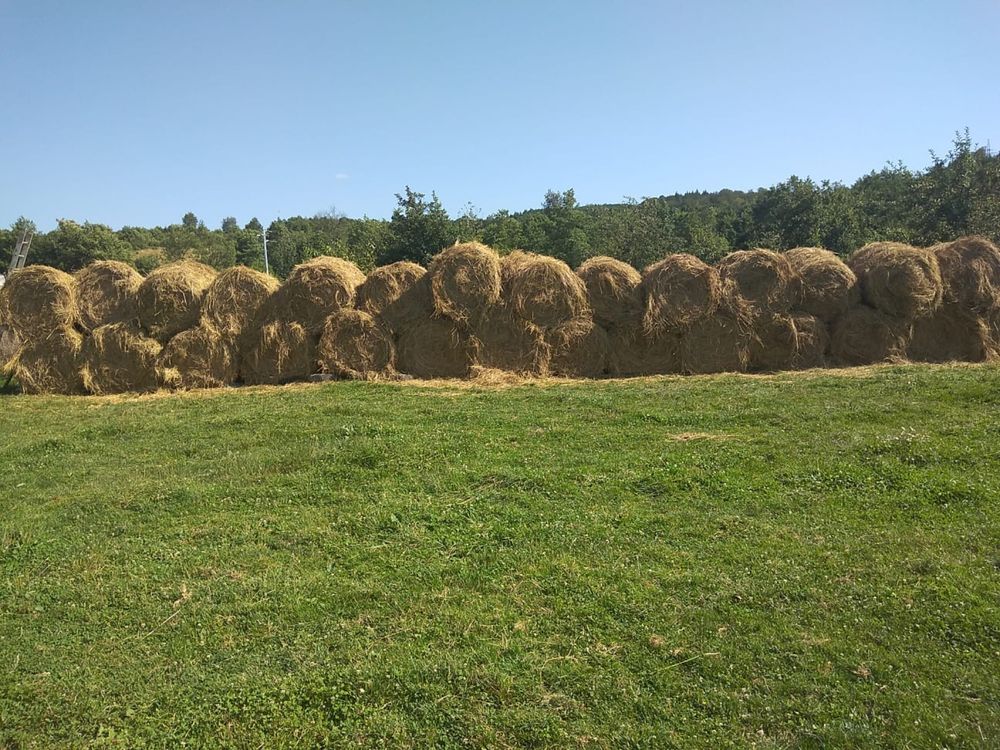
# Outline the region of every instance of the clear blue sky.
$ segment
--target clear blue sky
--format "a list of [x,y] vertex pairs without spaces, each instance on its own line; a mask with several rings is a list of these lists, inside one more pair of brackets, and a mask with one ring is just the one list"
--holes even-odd
[[387,217],[404,185],[438,194],[453,216],[471,202],[482,214],[538,206],[546,189],[574,188],[580,202],[594,203],[698,189],[751,189],[796,175],[850,181],[892,159],[920,169],[929,163],[928,148],[946,153],[955,130],[969,126],[974,140],[1000,149],[1000,2],[887,2],[491,2],[234,1],[0,0],[0,82],[6,104],[0,124],[0,225],[7,226],[23,213],[48,230],[59,216],[120,226],[170,224],[192,210],[211,227],[230,214],[242,222],[337,210],[351,216]]

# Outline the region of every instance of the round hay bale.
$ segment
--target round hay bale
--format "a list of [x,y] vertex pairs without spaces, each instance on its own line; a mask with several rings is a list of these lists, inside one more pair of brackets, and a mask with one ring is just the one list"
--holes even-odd
[[525,253],[516,253],[504,259],[503,283],[502,288],[505,302],[515,314],[532,324],[542,328],[550,328],[590,313],[586,287],[581,278],[573,272],[565,262],[551,257]]
[[877,242],[868,244],[851,255],[847,263],[858,277],[862,299],[868,305],[888,315],[907,320],[930,314],[941,304],[943,293],[943,282],[935,253],[928,249],[892,242]]
[[119,261],[105,260],[92,263],[74,273],[76,297],[80,323],[88,332],[103,326],[116,323],[129,323],[137,320],[137,294],[143,278],[134,267]]
[[752,371],[762,371],[769,372],[792,369],[799,350],[798,333],[794,319],[789,315],[782,313],[762,313],[755,318],[749,344],[749,352],[748,369]]
[[406,328],[400,336],[397,346],[397,366],[399,370],[419,378],[461,378],[468,376],[472,360],[472,347],[467,335],[449,321],[439,318],[428,318]]
[[471,242],[454,245],[439,252],[430,262],[428,272],[432,302],[436,313],[458,322],[465,322],[476,319],[484,310],[499,301],[501,294],[500,259],[496,252],[481,243]]
[[668,332],[652,337],[645,334],[641,326],[637,324],[629,326],[614,326],[607,330],[608,339],[607,372],[614,377],[629,377],[681,373],[680,340],[676,333]]
[[271,319],[266,321],[258,328],[249,332],[240,362],[240,372],[245,383],[252,384],[279,384],[307,378],[314,370],[314,340],[303,325],[297,322]]
[[784,254],[799,280],[799,299],[795,307],[828,323],[860,301],[860,292],[855,273],[832,251],[814,247],[800,247],[789,250]]
[[597,256],[587,259],[576,271],[586,287],[589,304],[593,313],[594,320],[603,327],[619,324],[632,324],[642,316],[642,300],[640,288],[642,277],[631,265],[607,256]]
[[271,276],[243,266],[236,266],[224,270],[216,276],[205,292],[201,306],[201,320],[232,343],[238,341],[250,328],[263,305],[280,286],[280,282]]
[[548,370],[549,350],[540,329],[517,316],[505,305],[498,304],[486,309],[471,328],[470,342],[472,349],[472,362],[482,368],[501,370],[524,374],[541,375]]
[[391,334],[378,320],[368,313],[360,310],[346,309],[335,312],[326,319],[317,347],[317,359],[320,372],[332,374],[346,378],[361,380],[372,380],[393,374],[395,351]]
[[609,340],[607,332],[590,317],[580,317],[571,320],[548,331],[546,335],[546,341],[551,352],[549,369],[553,375],[574,378],[597,378],[606,374],[608,367]]
[[231,385],[238,379],[238,358],[232,341],[204,321],[194,328],[183,331],[172,338],[163,349],[158,362],[161,380],[170,387],[187,389],[200,388],[216,388]]
[[915,320],[906,355],[912,360],[923,362],[949,362],[954,361],[979,362],[994,358],[997,353],[988,321],[965,308],[953,303],[943,305],[931,314]]
[[83,336],[72,327],[57,329],[25,341],[14,358],[11,368],[25,394],[80,394],[84,392],[81,371],[80,355],[83,342]]
[[765,249],[753,249],[733,252],[720,260],[716,266],[723,283],[731,282],[739,295],[754,308],[761,311],[782,312],[789,310],[796,301],[799,290],[799,283],[792,266],[786,257],[774,251]]
[[832,360],[839,365],[850,366],[866,365],[881,362],[904,362],[910,333],[910,324],[900,319],[889,316],[867,305],[862,304],[851,308],[837,319],[832,326],[830,351]]
[[204,294],[216,276],[215,269],[196,261],[184,260],[159,267],[150,273],[140,284],[136,297],[140,324],[151,336],[163,342],[182,331],[191,328],[197,324]]
[[728,372],[741,372],[747,369],[749,358],[750,335],[745,325],[734,317],[721,312],[692,324],[680,337],[680,359],[683,372],[693,374]]
[[830,344],[830,335],[828,325],[821,319],[813,315],[798,312],[792,314],[797,333],[797,341],[798,349],[792,363],[793,369],[804,369],[821,368],[825,366]]
[[296,322],[312,333],[317,333],[329,316],[338,310],[353,307],[356,290],[365,280],[365,274],[353,263],[340,257],[320,256],[295,266],[272,300],[273,317]]
[[1000,248],[985,237],[972,236],[933,246],[932,250],[938,262],[944,287],[945,300],[973,314],[982,316],[1000,308]]
[[607,366],[608,374],[613,377],[634,377],[644,374],[645,368],[645,339],[640,325],[636,324],[611,325],[607,330],[608,336],[608,345]]
[[647,335],[656,336],[668,331],[678,331],[714,314],[718,308],[722,298],[722,286],[718,271],[691,254],[679,253],[670,255],[646,268],[642,274],[641,293],[645,300],[643,327]]
[[12,364],[12,362],[20,346],[20,340],[13,328],[5,324],[0,324],[0,372],[6,372]]
[[78,321],[75,285],[72,276],[58,269],[40,265],[30,265],[11,274],[4,287],[5,311],[8,323],[22,340],[43,338],[49,334],[62,333]]
[[157,340],[145,337],[135,322],[119,322],[97,327],[84,341],[81,352],[81,371],[83,386],[89,392],[96,395],[103,395],[133,391],[139,392],[156,390],[158,383],[156,364],[162,347]]
[[357,290],[355,305],[359,310],[380,318],[392,332],[397,333],[416,321],[430,316],[433,311],[430,286],[426,279],[426,271],[421,265],[406,261],[399,261],[373,270]]

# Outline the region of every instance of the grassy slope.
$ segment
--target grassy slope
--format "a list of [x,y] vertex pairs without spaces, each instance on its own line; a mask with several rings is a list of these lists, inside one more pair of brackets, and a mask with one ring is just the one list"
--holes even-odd
[[128,747],[221,744],[243,747],[331,744],[543,746],[973,746],[1000,737],[1000,369],[907,367],[833,376],[723,377],[531,386],[499,391],[347,383],[120,400],[8,397],[0,399],[0,747],[100,744]]

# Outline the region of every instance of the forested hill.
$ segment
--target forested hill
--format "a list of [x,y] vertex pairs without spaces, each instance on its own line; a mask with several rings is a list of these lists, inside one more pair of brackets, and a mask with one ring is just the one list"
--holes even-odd
[[[296,264],[315,255],[332,254],[352,259],[364,269],[405,258],[424,263],[438,250],[454,242],[478,239],[502,251],[521,248],[562,258],[574,267],[591,255],[613,255],[641,268],[667,253],[687,251],[712,262],[736,248],[824,246],[844,255],[870,241],[890,239],[923,246],[961,235],[982,234],[1000,242],[1000,157],[974,145],[967,131],[957,136],[951,150],[944,156],[931,155],[930,166],[915,170],[897,162],[870,173],[850,185],[795,177],[759,191],[695,192],[608,204],[580,205],[573,189],[547,192],[539,209],[513,213],[501,210],[484,218],[471,209],[450,217],[434,193],[419,193],[407,186],[396,198],[397,205],[390,220],[350,218],[333,213],[273,221],[266,230],[271,271],[282,277]],[[100,224],[62,220],[54,231],[36,235],[28,262],[48,264],[71,271],[99,258],[130,261],[143,272],[181,257],[193,257],[219,268],[239,263],[263,268],[263,227],[256,218],[242,225],[234,218],[226,218],[219,229],[209,229],[191,212],[175,225],[151,228],[125,227],[117,231]],[[1,269],[30,218],[21,218],[8,230],[0,230]]]

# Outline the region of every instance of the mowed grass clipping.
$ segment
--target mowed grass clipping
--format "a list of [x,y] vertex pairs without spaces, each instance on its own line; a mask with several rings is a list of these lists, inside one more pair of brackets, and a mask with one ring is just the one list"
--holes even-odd
[[1000,368],[905,366],[821,374],[668,378],[487,388],[350,382],[124,398],[3,397],[0,401],[0,747],[316,747],[964,747],[996,745],[1000,731]]

